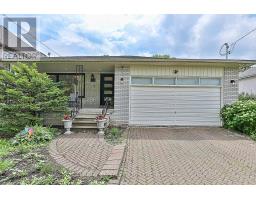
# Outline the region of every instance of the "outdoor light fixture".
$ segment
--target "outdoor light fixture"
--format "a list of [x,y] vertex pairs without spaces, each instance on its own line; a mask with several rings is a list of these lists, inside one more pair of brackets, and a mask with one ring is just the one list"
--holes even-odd
[[91,74],[91,82],[96,82],[96,80],[94,74]]
[[235,84],[235,80],[230,80],[230,82],[233,86]]
[[178,73],[178,70],[174,69],[176,70],[173,70],[173,73],[176,74]]

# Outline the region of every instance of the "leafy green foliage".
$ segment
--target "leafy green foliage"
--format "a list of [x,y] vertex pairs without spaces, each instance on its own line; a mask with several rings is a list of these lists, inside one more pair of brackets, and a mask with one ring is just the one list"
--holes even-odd
[[249,100],[256,100],[256,95],[251,95],[244,93],[243,93],[239,95],[239,99],[240,101]]
[[37,125],[34,126],[30,128],[33,130],[31,135],[28,133],[23,134],[23,132],[18,133],[14,138],[13,143],[16,144],[34,144],[32,143],[38,144],[46,142],[52,140],[56,135],[56,130],[52,128],[44,127]]
[[113,177],[109,176],[105,176],[107,177],[103,177],[99,180],[95,180],[91,182],[90,181],[90,185],[104,185],[108,184],[108,183],[111,179]]
[[2,173],[8,169],[9,169],[14,166],[14,163],[10,160],[1,160],[0,163],[0,173]]
[[50,174],[52,174],[54,171],[54,167],[51,163],[47,163],[40,161],[42,162],[38,162],[36,166],[36,169],[41,172],[41,173],[45,175]]
[[110,142],[112,144],[114,144],[121,143],[123,138],[122,137],[122,130],[120,128],[114,127],[110,127],[106,130],[106,134],[105,137],[109,143]]
[[5,156],[12,152],[14,149],[14,148],[11,143],[10,141],[3,139],[1,139],[0,142],[0,158]]
[[29,66],[22,63],[18,63],[12,66],[11,71],[4,70],[0,70],[0,132],[5,133],[13,134],[18,132],[26,126],[30,126],[38,124],[42,124],[42,114],[49,112],[67,112],[67,107],[68,97],[64,95],[64,90],[60,89],[58,84],[54,83],[45,73],[39,73],[35,64]]
[[71,175],[67,170],[63,169],[61,171],[62,178],[59,180],[59,184],[62,185],[70,185],[73,183],[71,182],[72,178]]
[[235,103],[231,105],[222,107],[221,115],[224,125],[225,128],[233,129],[244,133],[250,136],[251,138],[256,139],[256,101],[252,100],[244,100],[242,101],[240,100]]
[[35,177],[35,176],[31,179],[26,178],[22,180],[21,184],[24,185],[49,185],[53,184],[55,180],[53,176],[52,175],[49,175],[45,176]]

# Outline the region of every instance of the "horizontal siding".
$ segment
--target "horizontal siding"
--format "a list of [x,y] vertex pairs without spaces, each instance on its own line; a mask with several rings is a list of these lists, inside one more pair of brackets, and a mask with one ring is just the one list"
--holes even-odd
[[[130,71],[132,76],[178,76],[176,77],[185,76],[204,77],[222,77],[223,75],[223,67],[211,67],[210,65],[204,66],[192,66],[186,65],[188,66],[176,66],[178,67],[172,66],[132,66],[130,67]],[[178,70],[177,74],[174,73],[174,70]]]
[[220,110],[220,88],[202,88],[198,87],[194,88],[179,88],[157,87],[138,86],[134,87],[131,87],[130,106],[130,125],[171,125],[214,126],[220,126],[220,118],[219,114]]

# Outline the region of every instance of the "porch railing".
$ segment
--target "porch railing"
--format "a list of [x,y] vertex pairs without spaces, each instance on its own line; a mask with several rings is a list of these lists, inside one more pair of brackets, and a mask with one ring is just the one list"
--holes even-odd
[[75,98],[71,98],[69,101],[69,108],[71,109],[70,111],[72,119],[74,119],[78,113],[81,108],[81,100],[78,96],[78,94],[76,94]]
[[107,97],[105,100],[105,104],[102,110],[102,115],[105,117],[109,108],[109,106],[111,99]]

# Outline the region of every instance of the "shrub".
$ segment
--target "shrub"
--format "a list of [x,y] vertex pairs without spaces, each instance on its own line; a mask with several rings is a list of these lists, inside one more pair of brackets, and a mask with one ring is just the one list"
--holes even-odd
[[256,138],[256,101],[252,100],[244,100],[242,101],[240,100],[231,105],[225,106],[224,106],[221,111],[221,115],[223,122],[225,128],[232,129],[242,132],[250,136],[254,139]]
[[52,128],[44,127],[43,127],[39,125],[35,125],[35,126],[27,128],[26,128],[15,136],[13,142],[15,144],[37,144],[46,142],[52,140],[56,134],[56,130]]
[[12,136],[23,129],[26,126],[32,126],[38,124],[42,124],[42,114],[49,112],[63,112],[63,113],[67,111],[68,97],[64,95],[65,91],[59,88],[59,84],[55,83],[49,78],[47,74],[38,72],[36,65],[29,66],[22,63],[18,63],[12,66],[11,71],[4,70],[0,70],[0,133],[8,133],[12,135]]
[[256,100],[256,95],[250,95],[246,93],[243,93],[239,95],[239,99],[240,101],[249,100]]

